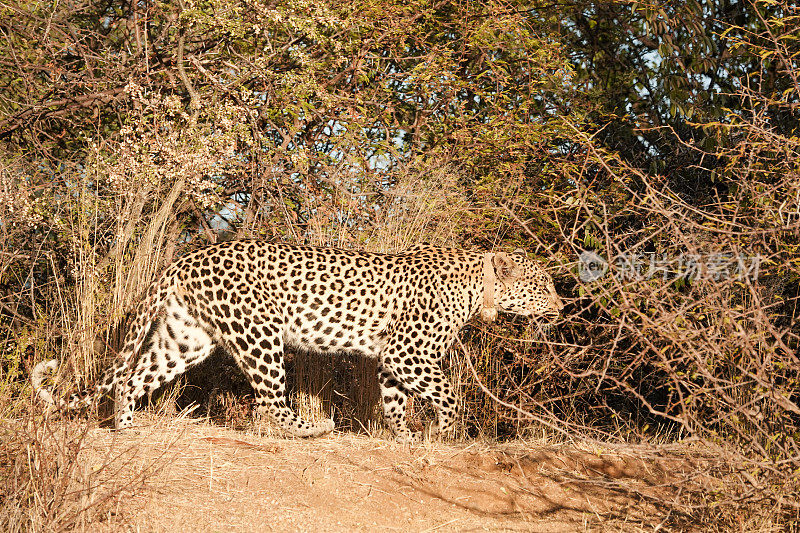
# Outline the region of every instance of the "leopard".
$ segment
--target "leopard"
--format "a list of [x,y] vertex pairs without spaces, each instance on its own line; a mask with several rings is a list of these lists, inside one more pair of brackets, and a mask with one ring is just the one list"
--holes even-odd
[[31,372],[33,388],[40,399],[54,408],[69,411],[92,407],[105,395],[114,397],[114,426],[119,430],[132,427],[135,402],[209,357],[218,346],[231,354],[253,388],[256,410],[269,416],[286,434],[301,437],[317,437],[334,431],[333,417],[314,422],[302,419],[288,404],[286,389],[285,350],[303,350],[325,354],[354,354],[377,359],[377,372],[384,420],[399,442],[419,441],[421,432],[409,430],[405,417],[410,397],[416,396],[433,406],[434,416],[428,435],[446,434],[457,419],[459,400],[439,364],[460,331],[476,315],[490,322],[497,319],[498,311],[552,324],[564,307],[551,277],[539,261],[528,258],[524,250],[489,252],[422,245],[397,253],[383,253],[255,240],[236,240],[207,245],[183,255],[165,269],[140,300],[118,354],[93,387],[58,400],[44,383],[46,375],[58,371],[58,360],[42,361]]

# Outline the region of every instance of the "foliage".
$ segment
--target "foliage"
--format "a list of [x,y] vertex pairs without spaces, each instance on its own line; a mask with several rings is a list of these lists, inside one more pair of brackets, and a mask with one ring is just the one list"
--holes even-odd
[[786,62],[796,61],[797,44],[797,9],[791,3],[767,1],[693,1],[653,3],[631,1],[569,2],[542,7],[541,14],[557,28],[574,69],[574,85],[588,94],[597,104],[590,114],[599,127],[595,139],[603,146],[616,152],[629,164],[642,170],[667,176],[676,192],[702,199],[709,185],[708,174],[717,165],[712,153],[731,145],[731,140],[703,127],[704,123],[717,120],[727,121],[731,113],[746,116],[753,112],[765,113],[776,132],[789,136],[798,126],[798,116],[784,107],[757,108],[756,102],[742,102],[741,95],[770,95],[788,104],[797,103],[796,83]]
[[[247,0],[40,3],[17,0],[0,6],[0,243],[0,311],[3,390],[24,390],[22,367],[56,354],[85,382],[118,346],[126,314],[161,269],[175,257],[208,241],[249,236],[392,252],[423,240],[456,246],[523,246],[548,263],[568,304],[563,322],[545,333],[517,323],[474,329],[466,337],[489,388],[518,409],[491,408],[454,356],[449,368],[466,395],[468,431],[507,436],[527,431],[532,420],[609,440],[705,438],[727,450],[730,468],[718,472],[725,491],[689,486],[686,494],[714,505],[696,519],[734,522],[738,509],[768,509],[784,521],[798,516],[799,480],[798,316],[800,197],[798,10],[786,1],[668,3],[493,0],[481,3],[419,0],[251,2]],[[747,277],[686,271],[699,258],[701,262],[743,259]],[[589,250],[610,262],[606,277],[582,279],[579,256]]]

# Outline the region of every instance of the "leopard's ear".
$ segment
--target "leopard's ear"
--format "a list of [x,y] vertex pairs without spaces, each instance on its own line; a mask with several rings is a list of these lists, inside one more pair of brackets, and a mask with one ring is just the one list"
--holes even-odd
[[523,249],[520,248],[516,249],[511,253],[520,255],[523,257],[527,258],[527,252]]
[[517,280],[522,274],[522,268],[507,254],[503,252],[498,252],[493,257],[492,261],[497,279],[506,284],[509,284]]

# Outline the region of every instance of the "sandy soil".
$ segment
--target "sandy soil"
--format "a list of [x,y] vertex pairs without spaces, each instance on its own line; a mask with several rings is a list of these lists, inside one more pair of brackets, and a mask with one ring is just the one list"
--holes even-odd
[[675,469],[667,460],[641,460],[634,454],[568,446],[507,445],[424,443],[413,447],[378,438],[339,433],[312,440],[286,439],[230,430],[202,422],[174,419],[139,419],[140,429],[123,432],[92,429],[80,458],[87,477],[113,496],[102,505],[104,515],[95,517],[99,529],[137,531],[465,531],[637,531],[644,523],[658,524],[656,508],[646,502],[649,495],[668,496],[671,490],[670,477],[664,473]]

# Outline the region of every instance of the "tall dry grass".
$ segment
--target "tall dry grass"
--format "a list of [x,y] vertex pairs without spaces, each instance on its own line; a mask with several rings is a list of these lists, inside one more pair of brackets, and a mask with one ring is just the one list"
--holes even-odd
[[[35,401],[28,383],[29,370],[36,362],[54,357],[61,361],[61,376],[52,384],[59,396],[90,385],[120,347],[125,328],[125,316],[170,259],[178,241],[175,219],[176,203],[185,192],[184,181],[155,183],[146,179],[130,181],[126,193],[98,195],[92,184],[107,178],[108,167],[95,160],[88,171],[67,166],[47,171],[56,173],[56,179],[34,180],[46,171],[11,163],[0,168],[0,188],[8,200],[1,209],[0,246],[3,250],[26,250],[0,254],[0,268],[6,289],[3,300],[5,325],[0,372],[0,526],[3,531],[36,531],[89,530],[92,523],[108,520],[117,495],[142,479],[140,475],[108,481],[109,466],[121,459],[109,456],[107,465],[87,465],[80,460],[88,432],[96,423],[90,420],[60,421]],[[20,287],[10,294],[9,287]]]

